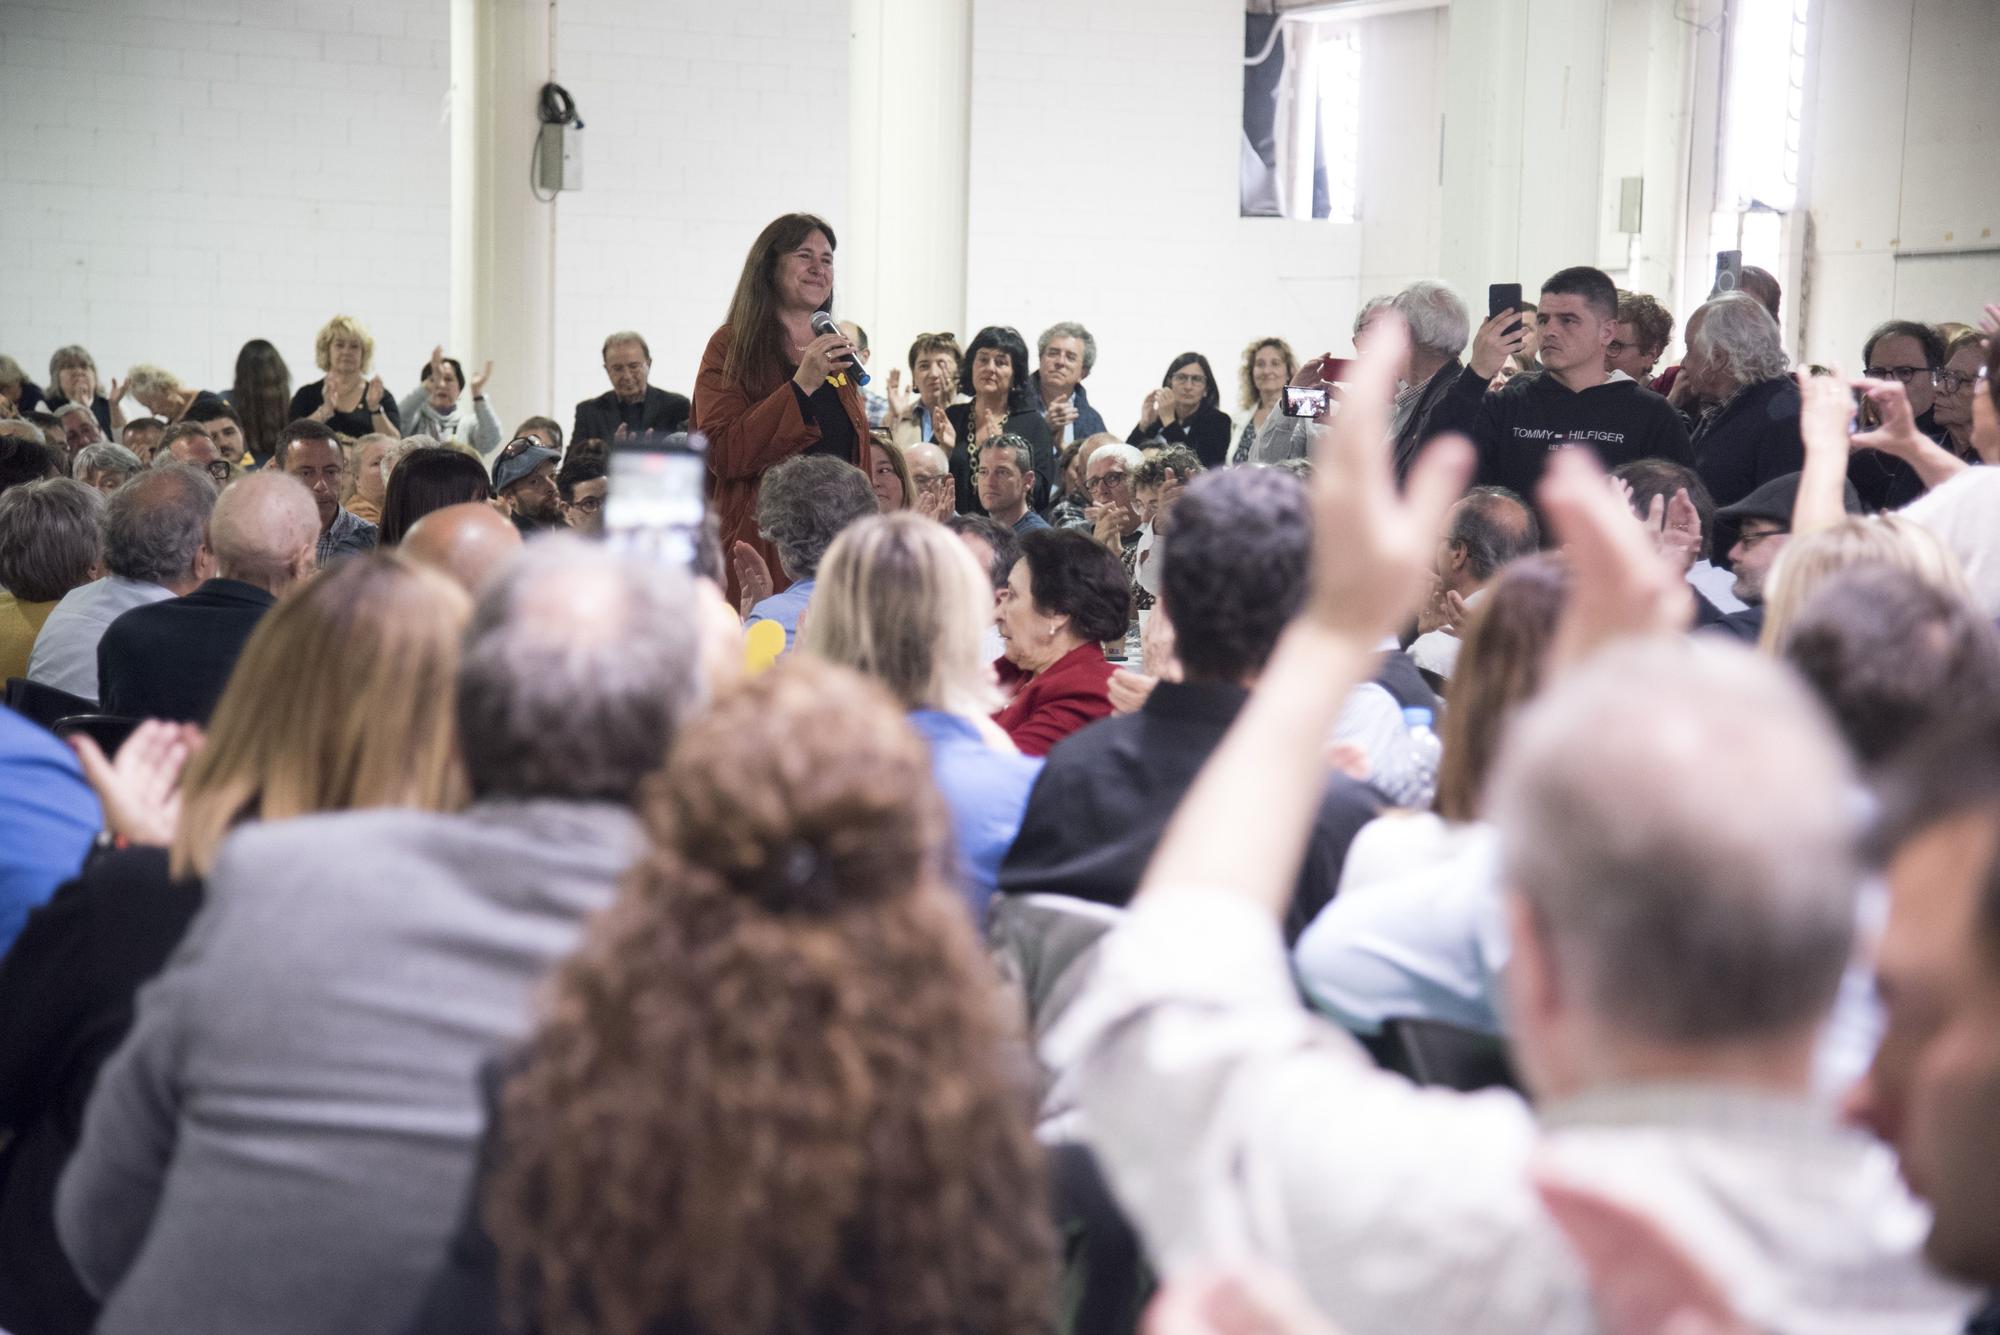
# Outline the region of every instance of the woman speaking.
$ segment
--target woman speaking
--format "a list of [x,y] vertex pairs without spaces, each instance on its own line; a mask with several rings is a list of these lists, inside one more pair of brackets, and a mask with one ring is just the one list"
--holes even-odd
[[[866,471],[867,419],[859,388],[846,366],[859,361],[843,335],[814,333],[813,316],[832,307],[835,237],[829,224],[810,214],[785,214],[765,227],[749,250],[725,322],[705,348],[695,387],[692,429],[706,435],[711,504],[726,551],[745,543],[762,555],[782,589],[785,581],[773,552],[758,534],[755,519],[758,490],[764,472],[787,458],[808,453],[832,455]],[[728,563],[729,595],[733,603],[739,592],[734,560]]]

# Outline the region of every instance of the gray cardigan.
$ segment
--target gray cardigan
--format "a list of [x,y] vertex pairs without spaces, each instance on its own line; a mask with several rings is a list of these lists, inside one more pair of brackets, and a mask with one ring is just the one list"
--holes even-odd
[[469,391],[462,393],[451,415],[440,415],[429,404],[427,390],[420,385],[399,402],[403,436],[430,435],[441,443],[454,439],[462,440],[490,459],[502,443],[499,423],[485,396],[473,397]]
[[133,1031],[99,1078],[57,1200],[58,1234],[88,1288],[107,1298],[100,1333],[200,1331],[213,1335],[368,1335],[401,1330],[441,1261],[471,1175],[483,1120],[475,1076],[480,1063],[520,1042],[531,1029],[531,996],[639,854],[644,840],[634,815],[619,806],[544,802],[484,802],[459,815],[383,810],[314,816],[240,831],[228,840],[208,885],[208,902],[165,972],[141,993]]

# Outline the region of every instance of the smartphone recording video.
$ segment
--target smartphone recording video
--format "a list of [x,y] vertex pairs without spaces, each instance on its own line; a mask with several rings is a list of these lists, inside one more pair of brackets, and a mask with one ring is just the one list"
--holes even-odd
[[1323,387],[1286,386],[1283,393],[1283,411],[1286,416],[1298,418],[1305,417],[1316,417],[1325,412],[1328,401],[1328,390]]
[[706,510],[705,439],[702,435],[649,433],[615,443],[611,452],[604,524],[606,541],[615,547],[687,569],[694,566]]

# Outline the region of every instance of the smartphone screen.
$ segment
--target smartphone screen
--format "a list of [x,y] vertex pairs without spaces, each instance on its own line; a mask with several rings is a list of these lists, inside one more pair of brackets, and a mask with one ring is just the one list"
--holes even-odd
[[611,451],[605,513],[605,540],[617,547],[685,568],[693,567],[706,508],[705,438],[698,434],[648,435],[616,443]]
[[1290,417],[1317,417],[1327,409],[1328,391],[1322,387],[1286,386],[1283,392],[1283,412]]
[[[1509,310],[1520,312],[1522,301],[1522,287],[1519,283],[1489,284],[1489,319]],[[1510,334],[1522,328],[1522,322],[1516,321],[1509,325],[1503,332]]]

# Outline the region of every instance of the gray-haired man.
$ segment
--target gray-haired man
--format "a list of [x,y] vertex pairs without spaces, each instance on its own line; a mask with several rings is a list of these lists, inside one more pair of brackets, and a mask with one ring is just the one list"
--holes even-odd
[[143,995],[129,1040],[103,1071],[58,1195],[58,1233],[87,1286],[107,1299],[98,1331],[390,1335],[405,1328],[440,1263],[474,1170],[483,1121],[476,1072],[529,1033],[532,991],[603,907],[646,842],[632,800],[702,696],[696,593],[689,577],[567,536],[549,537],[486,584],[465,635],[455,708],[473,802],[464,812],[350,811],[243,828],[222,847],[195,938]]
[[1102,417],[1089,403],[1082,384],[1094,367],[1097,351],[1094,338],[1082,324],[1064,320],[1045,329],[1038,340],[1039,369],[1031,375],[1031,383],[1048,425],[1052,440],[1057,448],[1107,430]]

